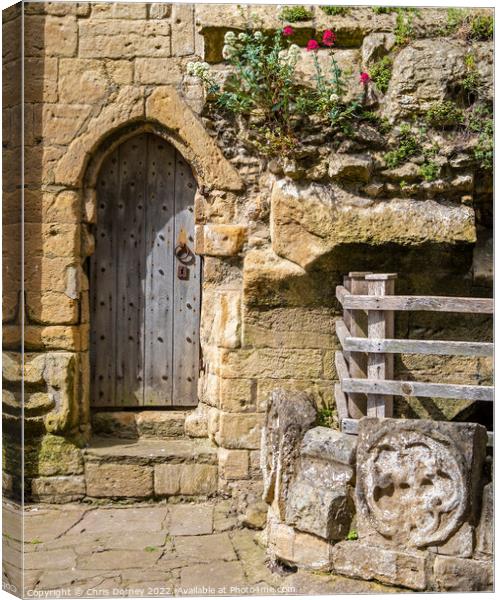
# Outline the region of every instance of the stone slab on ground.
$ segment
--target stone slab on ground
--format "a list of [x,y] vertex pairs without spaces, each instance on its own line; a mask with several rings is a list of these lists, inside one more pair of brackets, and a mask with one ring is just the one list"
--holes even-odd
[[[30,556],[25,578],[26,595],[63,589],[73,597],[158,597],[209,594],[238,594],[251,595],[264,594],[357,593],[397,591],[382,585],[349,579],[341,576],[321,575],[300,571],[287,577],[280,573],[273,573],[266,565],[265,550],[256,543],[254,530],[236,529],[223,533],[213,533],[215,511],[220,522],[224,510],[231,513],[231,505],[209,501],[201,503],[149,506],[143,503],[125,507],[107,506],[56,505],[30,506],[25,518],[26,540],[32,540],[41,534],[45,536],[38,544],[26,544]],[[7,581],[16,579],[16,570],[7,564],[5,569]],[[58,533],[49,537],[47,533],[53,530]]]

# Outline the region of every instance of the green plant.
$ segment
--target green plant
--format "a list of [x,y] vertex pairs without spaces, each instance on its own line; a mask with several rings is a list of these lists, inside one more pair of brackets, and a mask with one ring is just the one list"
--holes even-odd
[[455,33],[459,36],[469,40],[484,41],[493,39],[494,29],[494,25],[493,16],[489,14],[474,12],[468,9],[447,8],[447,25],[444,33],[451,34]]
[[435,162],[431,160],[424,162],[420,167],[420,174],[425,181],[429,182],[433,181],[437,179],[440,172],[440,166]]
[[296,5],[298,6],[285,6],[281,11],[280,15],[283,20],[292,23],[311,20],[313,15],[312,11],[302,6]]
[[354,541],[358,539],[358,532],[355,530],[350,530],[346,536],[346,538],[345,539],[349,541]]
[[401,46],[409,43],[414,33],[413,24],[414,18],[419,12],[419,10],[415,8],[396,8],[397,15],[396,22],[396,27],[394,32],[396,37],[396,45]]
[[391,57],[385,56],[379,60],[374,63],[370,70],[370,75],[375,84],[380,92],[384,93],[387,91],[392,74],[393,61]]
[[405,124],[401,126],[400,130],[398,147],[394,150],[387,152],[384,156],[385,163],[390,168],[394,168],[407,161],[408,159],[421,153],[422,148],[419,140],[413,132],[410,126]]
[[321,45],[315,40],[310,40],[307,47],[314,64],[313,87],[300,87],[295,81],[295,68],[301,56],[300,48],[290,41],[295,32],[291,26],[287,26],[270,36],[259,31],[235,33],[229,30],[224,37],[223,57],[232,68],[232,73],[221,88],[206,62],[187,63],[187,72],[201,80],[207,91],[207,97],[218,110],[243,117],[248,135],[248,141],[263,155],[292,156],[299,143],[299,137],[303,130],[299,125],[302,118],[314,118],[344,132],[349,131],[353,120],[358,119],[364,96],[364,91],[355,99],[348,102],[344,101],[347,87],[333,51],[335,35],[331,30],[324,31],[321,44],[330,51],[330,59],[327,69],[319,63],[317,52]]
[[455,127],[462,124],[464,119],[463,111],[456,106],[454,102],[450,101],[445,101],[441,102],[437,102],[432,104],[425,114],[425,120],[428,125],[437,128]]
[[37,538],[33,538],[29,543],[35,545],[43,543],[41,542],[43,541]]
[[321,10],[325,13],[330,16],[340,16],[348,14],[350,10],[349,7],[337,6],[320,6]]
[[397,10],[396,7],[372,6],[372,11],[376,14],[388,14]]
[[476,105],[467,113],[466,128],[471,132],[478,135],[477,143],[474,148],[474,156],[482,168],[486,170],[493,170],[494,148],[494,130],[493,115],[490,107],[483,105]]
[[155,552],[159,549],[158,548],[151,546],[146,546],[143,550],[149,553]]
[[329,407],[323,407],[318,410],[318,420],[317,418],[318,425],[326,427],[332,427],[334,423],[334,414],[333,410]]
[[469,97],[479,95],[480,91],[480,81],[479,74],[474,58],[473,54],[469,54],[465,57],[464,62],[467,74],[464,78],[461,83],[462,87]]

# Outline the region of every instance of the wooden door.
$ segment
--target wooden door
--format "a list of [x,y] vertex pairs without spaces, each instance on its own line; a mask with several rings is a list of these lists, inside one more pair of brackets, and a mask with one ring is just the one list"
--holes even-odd
[[153,134],[141,134],[126,141],[113,152],[103,164],[97,181],[97,201],[96,250],[90,261],[91,337],[91,401],[94,406],[105,407],[150,406],[189,406],[197,404],[197,382],[199,366],[200,258],[193,253],[195,180],[188,165],[173,147]]

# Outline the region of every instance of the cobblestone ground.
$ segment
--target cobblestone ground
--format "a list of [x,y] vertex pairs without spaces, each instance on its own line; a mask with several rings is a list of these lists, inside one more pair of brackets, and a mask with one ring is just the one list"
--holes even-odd
[[[273,572],[265,565],[265,551],[256,543],[256,531],[238,528],[236,516],[231,513],[228,502],[212,503],[118,506],[62,505],[40,505],[27,507],[25,523],[25,597],[95,597],[211,595],[380,593],[397,590],[377,584],[301,571],[287,574]],[[19,574],[14,566],[20,558],[19,547],[20,531],[15,521],[13,507],[6,504],[4,508],[4,580],[18,586]]]

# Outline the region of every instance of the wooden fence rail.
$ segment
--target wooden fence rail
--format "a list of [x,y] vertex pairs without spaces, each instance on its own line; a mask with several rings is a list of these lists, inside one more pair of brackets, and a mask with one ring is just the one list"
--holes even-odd
[[342,350],[336,353],[335,360],[339,381],[335,386],[335,397],[341,429],[347,433],[357,433],[357,420],[363,416],[391,417],[393,413],[393,396],[435,397],[476,401],[493,401],[493,386],[486,386],[394,380],[394,355],[398,353],[415,354],[484,357],[493,356],[493,344],[484,342],[399,339],[394,339],[394,311],[428,311],[493,314],[494,305],[493,298],[464,298],[429,296],[394,296],[396,273],[376,274],[368,272],[352,272],[344,278],[344,285],[336,287],[336,296],[343,308],[343,319],[336,322],[336,331]]

